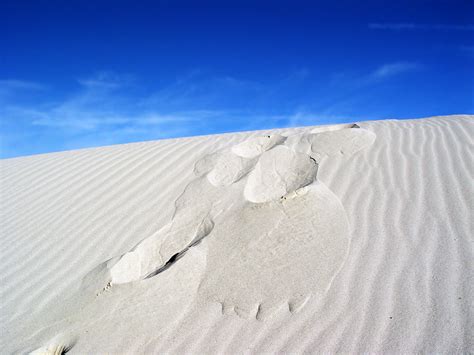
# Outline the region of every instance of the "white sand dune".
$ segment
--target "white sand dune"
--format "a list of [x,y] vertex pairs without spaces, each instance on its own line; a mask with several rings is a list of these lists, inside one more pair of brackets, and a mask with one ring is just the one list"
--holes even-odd
[[473,246],[474,170],[474,116],[461,115],[412,120],[385,120],[345,125],[248,132],[130,144],[10,159],[1,162],[0,353],[230,353],[321,352],[474,353],[474,250]]

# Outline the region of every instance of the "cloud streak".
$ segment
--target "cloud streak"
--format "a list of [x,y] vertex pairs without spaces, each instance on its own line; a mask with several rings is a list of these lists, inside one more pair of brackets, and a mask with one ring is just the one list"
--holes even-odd
[[358,90],[379,84],[393,79],[401,75],[417,71],[423,68],[421,64],[416,62],[402,61],[390,62],[379,66],[372,70],[365,73],[350,71],[344,71],[334,74],[330,85],[337,87],[350,88]]
[[404,31],[421,30],[426,30],[449,31],[474,31],[474,24],[465,24],[461,25],[451,24],[431,24],[409,23],[369,23],[368,25],[369,29],[378,30]]
[[[0,152],[3,157],[39,153],[27,149],[44,139],[44,152],[158,139],[198,135],[240,130],[252,130],[264,127],[284,125],[285,116],[259,111],[256,103],[263,88],[259,83],[243,80],[229,76],[218,77],[197,73],[182,77],[159,89],[148,90],[143,86],[136,85],[136,78],[108,72],[102,72],[93,76],[77,80],[78,86],[76,90],[62,97],[53,97],[54,91],[49,90],[42,101],[41,96],[34,101],[25,103],[18,100],[17,94],[0,96],[0,124],[10,138],[0,142]],[[0,84],[14,93],[26,89],[36,89],[42,87],[33,83],[16,80],[2,80]]]
[[[46,129],[57,129],[65,131],[66,133],[79,134],[102,130],[127,131],[135,131],[158,128],[165,134],[169,127],[174,132],[178,124],[184,133],[188,127],[195,125],[201,121],[222,115],[221,111],[192,109],[186,110],[169,110],[165,107],[150,104],[146,105],[140,104],[144,100],[140,97],[127,96],[130,88],[130,80],[110,73],[100,73],[93,77],[79,80],[79,89],[62,100],[45,102],[35,108],[11,105],[7,105],[3,110],[3,116],[28,122],[31,126]],[[25,82],[15,81],[9,81],[7,85],[23,88],[37,88]]]
[[0,91],[1,89],[8,90],[40,90],[45,89],[45,86],[41,84],[35,82],[16,79],[3,79],[5,80],[0,80]]
[[37,93],[46,90],[47,88],[46,86],[36,82],[16,79],[2,79],[0,82],[0,106],[4,104],[3,101],[16,96],[19,94],[24,94]]
[[[77,89],[59,98],[52,88],[44,92],[45,96],[35,97],[33,101],[19,101],[16,94],[0,99],[0,120],[4,137],[0,137],[0,156],[6,157],[124,143],[188,136],[281,127],[349,122],[370,118],[354,109],[367,97],[365,89],[378,89],[378,84],[401,75],[418,69],[421,65],[411,62],[390,62],[363,73],[340,73],[336,83],[337,89],[329,93],[326,88],[318,93],[308,70],[295,71],[267,83],[244,80],[230,76],[215,76],[196,71],[178,78],[166,85],[149,90],[134,77],[105,72],[77,80]],[[3,81],[3,86],[30,89],[43,87],[16,80]]]
[[397,62],[393,63],[384,64],[372,72],[368,77],[369,80],[382,80],[396,76],[401,74],[419,69],[420,65],[416,63],[412,62]]

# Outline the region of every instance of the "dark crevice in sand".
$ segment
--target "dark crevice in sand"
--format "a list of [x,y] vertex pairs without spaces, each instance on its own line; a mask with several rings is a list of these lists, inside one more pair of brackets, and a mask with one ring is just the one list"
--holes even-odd
[[151,278],[167,270],[168,269],[180,259],[181,259],[188,250],[193,247],[197,245],[208,235],[209,235],[210,231],[207,234],[199,238],[197,238],[190,243],[186,248],[179,252],[174,254],[164,265],[152,272],[143,278],[146,279]]

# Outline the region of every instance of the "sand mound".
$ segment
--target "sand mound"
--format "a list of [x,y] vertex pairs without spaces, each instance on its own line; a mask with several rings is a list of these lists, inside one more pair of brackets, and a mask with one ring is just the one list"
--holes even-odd
[[[177,262],[191,247],[197,247],[204,237],[209,259],[199,293],[205,300],[219,302],[224,309],[232,308],[241,316],[252,315],[261,320],[285,303],[290,311],[299,310],[312,293],[321,297],[325,294],[336,272],[340,269],[347,251],[349,240],[349,229],[346,215],[338,198],[316,179],[318,168],[316,161],[308,154],[296,151],[285,145],[286,136],[275,135],[254,138],[231,148],[210,154],[197,162],[194,171],[197,176],[185,189],[175,203],[176,209],[171,221],[154,235],[145,239],[129,252],[105,263],[110,270],[110,278],[104,287],[136,281],[156,276]],[[373,134],[357,128],[349,128],[340,134],[336,131],[298,137],[304,143],[311,142],[311,152],[331,152],[336,149],[348,153],[353,153],[373,143]]]
[[263,154],[260,158],[254,169],[250,174],[244,189],[244,196],[248,201],[256,203],[267,202],[281,198],[286,195],[312,183],[316,179],[317,165],[315,161],[308,155],[296,152],[284,146],[279,146]]
[[276,145],[281,144],[287,138],[278,134],[264,136],[251,138],[243,142],[232,147],[231,151],[238,156],[246,158],[254,158],[258,156],[264,152],[272,148]]
[[313,183],[290,197],[258,204],[244,202],[218,223],[208,239],[204,241],[208,248],[207,269],[200,287],[200,292],[206,299],[221,303],[223,312],[234,310],[238,315],[246,317],[251,316],[261,320],[270,315],[278,308],[284,306],[292,311],[299,310],[300,306],[312,295],[323,297],[335,274],[342,264],[346,255],[349,241],[348,225],[344,210],[338,199],[322,183]]
[[334,157],[340,155],[345,155],[349,156],[373,144],[375,140],[375,134],[367,130],[359,129],[357,125],[351,125],[350,127],[344,126],[339,129],[333,127],[326,129],[317,128],[312,130],[310,134],[300,134],[289,137],[286,143],[292,149],[297,152],[301,152],[309,155],[318,162],[327,157]]

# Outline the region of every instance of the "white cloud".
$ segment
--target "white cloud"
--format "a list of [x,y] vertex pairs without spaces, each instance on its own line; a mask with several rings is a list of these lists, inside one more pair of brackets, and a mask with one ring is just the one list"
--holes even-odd
[[459,25],[449,24],[430,24],[408,23],[372,23],[368,24],[369,29],[382,30],[391,30],[395,31],[414,30],[435,30],[470,31],[474,31],[474,24]]
[[133,127],[147,127],[170,124],[189,124],[204,119],[220,116],[220,111],[189,111],[175,112],[167,114],[152,113],[142,113],[119,116],[109,115],[100,111],[94,112],[82,112],[78,110],[73,112],[64,113],[65,116],[74,116],[74,118],[66,119],[61,119],[61,114],[56,112],[52,113],[36,112],[29,112],[32,118],[36,116],[37,118],[32,121],[32,125],[54,128],[63,128],[88,131],[93,130],[107,129],[111,127],[123,126],[123,129],[133,129]]
[[45,88],[45,86],[41,84],[35,82],[16,79],[2,79],[4,80],[0,80],[0,89],[17,90],[41,90]]
[[369,79],[380,80],[395,76],[403,73],[419,69],[420,65],[416,63],[410,62],[397,62],[385,64],[381,66],[374,71],[369,75]]
[[[6,130],[12,138],[6,148],[10,149],[9,155],[44,152],[184,136],[266,128],[320,124],[355,120],[354,116],[338,116],[350,112],[355,105],[351,103],[345,104],[336,99],[337,105],[331,109],[332,95],[325,98],[319,97],[307,106],[302,107],[300,97],[281,100],[282,93],[288,98],[290,89],[299,86],[311,73],[303,69],[281,77],[280,81],[268,84],[244,80],[230,76],[217,77],[200,72],[194,72],[152,92],[143,93],[145,88],[138,86],[134,79],[103,71],[92,77],[80,79],[76,90],[61,97],[53,97],[54,90],[46,92],[45,99],[35,98],[36,104],[25,103],[11,95],[0,108],[0,123],[5,123]],[[372,74],[368,73],[360,78],[374,80],[373,75],[382,78],[390,77],[407,69],[398,63],[396,67],[382,66]],[[37,142],[42,148],[30,147]]]
[[[249,125],[264,118],[250,111],[246,112],[235,110],[228,106],[216,107],[223,101],[233,99],[232,93],[245,94],[248,99],[249,93],[260,89],[256,83],[237,79],[229,76],[217,77],[199,77],[199,72],[188,78],[182,78],[158,91],[140,95],[133,91],[134,77],[119,75],[109,72],[101,72],[93,76],[78,80],[80,85],[76,91],[61,99],[48,99],[34,106],[19,105],[11,97],[0,109],[0,117],[5,122],[20,122],[27,125],[29,130],[60,137],[69,148],[75,148],[70,143],[82,147],[81,138],[90,145],[98,145],[120,143],[130,140],[141,140],[180,135],[193,135],[204,131],[209,131],[209,127],[221,127],[215,129],[226,130],[226,125],[235,127],[235,122],[244,122],[248,119]],[[27,87],[26,82],[21,85],[19,81],[9,81],[8,85]]]
[[77,80],[80,85],[86,88],[93,89],[115,89],[126,86],[130,85],[134,80],[133,76],[129,75],[119,74],[113,72],[107,71],[101,71],[90,77]]
[[355,89],[359,90],[364,87],[373,86],[382,82],[392,79],[397,76],[422,69],[423,67],[420,63],[403,61],[386,63],[377,67],[371,71],[364,73],[349,70],[336,73],[333,76],[330,85],[334,87],[355,90]]
[[39,92],[46,89],[47,87],[41,84],[32,81],[28,81],[17,79],[0,79],[0,105],[5,106],[6,103],[12,98],[18,97],[21,94],[25,95],[34,92]]

